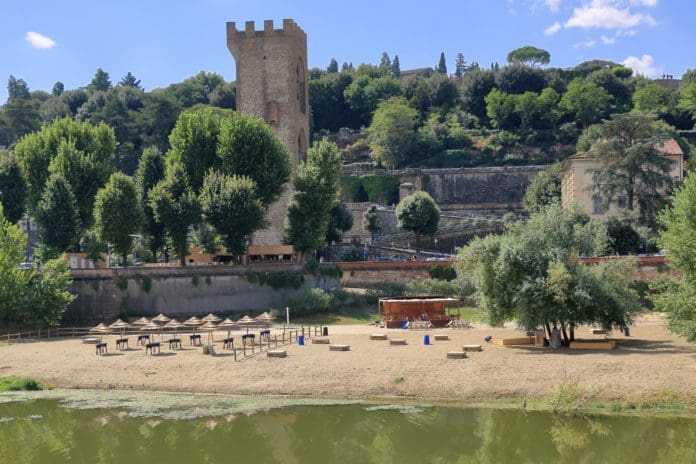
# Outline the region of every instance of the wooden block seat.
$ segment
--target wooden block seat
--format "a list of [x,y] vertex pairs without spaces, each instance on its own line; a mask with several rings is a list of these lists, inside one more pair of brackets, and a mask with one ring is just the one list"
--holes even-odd
[[461,349],[465,352],[477,352],[482,351],[482,349],[481,345],[475,345],[471,344],[473,345],[464,345]]
[[616,349],[617,345],[615,340],[598,341],[580,340],[576,340],[578,341],[571,342],[569,348],[572,350],[611,350]]
[[314,338],[311,340],[312,344],[330,344],[330,339],[326,338]]
[[534,345],[534,337],[526,337],[499,338],[493,340],[492,344],[501,346],[520,345]]
[[82,341],[83,344],[98,344],[101,342],[100,338],[96,337],[86,337],[88,338],[83,338]]
[[388,338],[387,334],[384,334],[379,333],[375,334],[371,334],[370,336],[370,340],[387,340]]
[[330,347],[330,351],[350,351],[350,345],[338,344],[331,344]]
[[286,358],[287,356],[287,351],[285,350],[271,350],[267,351],[267,357],[272,358]]
[[462,359],[467,358],[467,353],[464,351],[458,352],[460,351],[450,351],[449,353],[448,351],[446,357],[449,359]]
[[449,336],[445,334],[434,334],[433,337],[435,341],[447,341],[449,340]]
[[390,345],[407,345],[407,343],[405,339],[392,339],[388,341]]

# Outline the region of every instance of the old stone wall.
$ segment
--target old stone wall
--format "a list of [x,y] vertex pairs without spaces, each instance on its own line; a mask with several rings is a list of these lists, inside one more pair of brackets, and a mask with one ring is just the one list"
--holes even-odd
[[73,280],[72,292],[78,295],[64,315],[64,324],[79,324],[112,319],[122,315],[154,315],[161,312],[173,317],[181,317],[193,315],[204,315],[210,312],[218,314],[257,312],[272,307],[281,308],[288,295],[299,290],[288,288],[274,290],[270,286],[248,281],[247,272],[289,272],[303,275],[302,289],[316,287],[331,288],[338,284],[330,279],[325,281],[304,273],[301,265],[250,266],[245,267],[211,266],[203,267],[147,269],[140,268],[73,271]]

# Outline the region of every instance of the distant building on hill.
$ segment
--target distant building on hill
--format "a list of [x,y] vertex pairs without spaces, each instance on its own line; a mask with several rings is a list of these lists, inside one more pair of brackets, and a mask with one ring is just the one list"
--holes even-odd
[[[627,207],[625,197],[620,197],[617,202],[611,204],[609,208],[605,208],[603,197],[592,190],[594,184],[593,171],[601,167],[603,161],[591,152],[574,154],[563,162],[561,173],[561,197],[563,206],[569,206],[575,203],[581,206],[582,210],[591,216],[602,217],[607,214],[616,212]],[[673,161],[673,167],[669,175],[676,181],[681,181],[683,177],[683,152],[675,140],[669,138],[661,148],[662,156],[669,158]]]

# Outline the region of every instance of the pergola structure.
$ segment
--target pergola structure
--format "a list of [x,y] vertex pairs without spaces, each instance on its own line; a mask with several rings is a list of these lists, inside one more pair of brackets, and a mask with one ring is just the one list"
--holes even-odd
[[427,297],[423,298],[419,297],[400,297],[396,298],[383,298],[379,300],[379,311],[382,316],[385,328],[400,328],[404,321],[417,321],[426,320],[431,322],[433,326],[438,327],[447,326],[451,319],[446,312],[447,305],[459,302],[459,299],[444,297]]

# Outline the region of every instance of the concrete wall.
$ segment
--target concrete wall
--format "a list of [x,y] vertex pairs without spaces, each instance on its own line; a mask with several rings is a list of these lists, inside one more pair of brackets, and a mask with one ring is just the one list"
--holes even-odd
[[318,280],[312,275],[302,273],[302,265],[252,265],[244,267],[213,266],[181,268],[82,270],[73,271],[73,283],[72,292],[78,295],[64,315],[64,324],[75,324],[114,319],[120,315],[153,315],[161,312],[173,317],[181,317],[193,315],[204,315],[210,312],[219,314],[257,312],[272,307],[281,307],[288,295],[297,291],[293,289],[274,290],[271,286],[248,282],[246,272],[290,272],[302,274],[304,278],[303,288],[331,288],[337,285],[335,281]]

